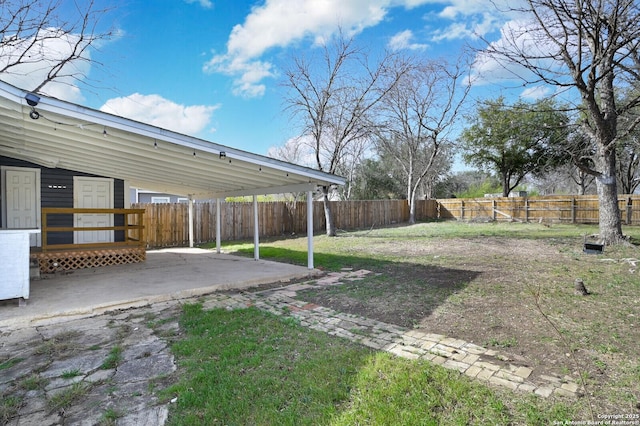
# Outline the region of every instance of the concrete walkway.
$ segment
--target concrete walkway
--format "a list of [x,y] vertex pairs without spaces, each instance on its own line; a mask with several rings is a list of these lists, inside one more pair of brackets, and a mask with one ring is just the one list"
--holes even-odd
[[31,282],[30,296],[25,306],[18,306],[17,300],[0,301],[0,330],[23,326],[45,324],[49,321],[59,321],[61,317],[73,318],[83,316],[89,316],[117,309],[123,309],[171,300],[182,299],[221,290],[242,289],[263,284],[303,278],[320,273],[300,266],[215,253],[209,250],[193,248],[174,248],[147,252],[147,261],[140,263],[78,270],[68,273],[44,274],[42,278]]

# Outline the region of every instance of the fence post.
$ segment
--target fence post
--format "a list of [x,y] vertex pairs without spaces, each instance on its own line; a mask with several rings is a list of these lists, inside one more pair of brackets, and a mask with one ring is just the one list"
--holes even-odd
[[496,203],[495,199],[492,199],[492,219],[495,223],[497,217],[496,216]]
[[525,197],[525,202],[524,206],[525,212],[525,223],[528,223],[529,221],[529,208],[528,197]]
[[464,202],[465,201],[461,200],[461,205],[460,209],[461,211],[460,220],[463,220],[464,218]]
[[632,217],[632,198],[630,197],[629,196],[627,200],[626,211],[626,223],[627,225],[631,225]]
[[572,197],[571,202],[571,215],[572,223],[575,224],[576,222],[576,202],[575,197]]

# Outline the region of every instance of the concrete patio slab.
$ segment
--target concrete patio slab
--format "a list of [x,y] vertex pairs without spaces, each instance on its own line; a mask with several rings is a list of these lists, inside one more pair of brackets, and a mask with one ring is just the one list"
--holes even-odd
[[45,275],[39,280],[32,280],[29,298],[25,306],[18,306],[18,300],[0,301],[0,331],[54,322],[62,319],[96,315],[107,311],[147,305],[147,304],[192,297],[223,290],[247,288],[273,282],[284,282],[316,275],[320,271],[310,270],[306,267],[215,253],[208,250],[193,248],[175,248],[147,252],[147,260],[143,263],[77,270],[70,273],[60,273]]

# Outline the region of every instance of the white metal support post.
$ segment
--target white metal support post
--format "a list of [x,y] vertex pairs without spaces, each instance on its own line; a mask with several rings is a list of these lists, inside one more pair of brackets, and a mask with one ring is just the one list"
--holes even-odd
[[308,250],[308,269],[313,271],[314,267],[313,242],[313,192],[308,190],[307,195],[307,228]]
[[258,210],[257,195],[253,195],[254,218],[254,259],[259,261],[259,229]]
[[193,208],[193,204],[194,204],[192,195],[188,195],[188,222],[189,228],[188,232],[189,238],[189,247],[193,249],[194,243],[194,227]]
[[217,197],[216,202],[216,251],[219,255],[221,252],[221,199]]

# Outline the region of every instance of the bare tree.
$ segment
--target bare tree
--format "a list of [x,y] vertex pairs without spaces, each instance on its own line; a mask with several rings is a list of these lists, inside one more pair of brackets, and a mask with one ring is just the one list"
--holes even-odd
[[565,194],[572,194],[585,195],[595,193],[594,176],[587,174],[570,162],[551,169],[547,170],[542,174],[533,176],[533,182],[540,195]]
[[[291,163],[301,165],[307,167],[313,167],[313,156],[308,146],[298,138],[294,138],[289,140],[284,144],[280,146],[275,146],[268,149],[267,156],[276,159],[282,160]],[[302,192],[293,193],[283,194],[291,210],[295,209],[296,203],[301,200],[305,199],[306,193]]]
[[[503,41],[489,44],[485,55],[515,64],[526,71],[521,77],[528,83],[542,83],[555,86],[559,89],[578,91],[580,101],[577,106],[583,118],[581,124],[582,130],[594,148],[593,167],[579,166],[585,171],[595,176],[599,200],[600,238],[604,244],[613,244],[622,241],[621,219],[617,201],[616,152],[618,141],[623,136],[618,127],[618,118],[640,103],[640,96],[633,96],[618,104],[615,90],[625,88],[640,78],[640,14],[637,0],[526,0],[523,8],[512,10],[524,13],[532,19],[532,24],[503,31]],[[626,128],[625,132],[633,131],[640,123],[640,117]]]
[[461,60],[452,65],[443,60],[423,61],[407,59],[407,63],[414,63],[382,101],[380,105],[381,116],[385,119],[379,126],[377,141],[380,152],[393,156],[403,172],[405,179],[407,200],[410,210],[409,223],[415,223],[415,203],[416,195],[424,180],[435,175],[436,168],[443,165],[438,159],[442,156],[442,147],[450,142],[448,137],[458,116],[463,103],[468,93],[470,86],[465,78],[467,71]]
[[451,171],[454,161],[454,148],[451,144],[441,145],[440,153],[436,158],[434,164],[431,168],[430,172],[423,178],[419,189],[415,196],[431,199],[437,198],[437,194],[438,186],[444,184],[450,176]]
[[631,139],[618,148],[618,158],[616,163],[617,167],[617,174],[622,194],[633,194],[640,184],[640,142],[636,136]]
[[[385,54],[380,61],[371,64],[367,54],[361,49],[355,46],[352,39],[345,39],[341,33],[332,42],[323,46],[321,58],[308,57],[301,55],[295,58],[291,67],[287,70],[284,85],[290,91],[284,102],[295,118],[300,120],[302,133],[312,146],[318,170],[333,173],[348,171],[353,168],[346,165],[346,160],[355,158],[356,154],[363,151],[371,136],[370,116],[374,107],[394,85],[403,70],[390,67],[392,55]],[[326,224],[326,235],[336,236],[336,230],[331,212],[330,195],[331,188],[323,186],[322,191]]]
[[[617,153],[617,162],[616,160],[618,182],[623,194],[632,194],[640,185],[640,128],[638,127],[630,131],[627,130],[627,126],[632,125],[637,121],[640,116],[640,106],[627,111],[619,117],[618,130],[622,135],[618,138]],[[623,100],[630,96],[636,96],[640,91],[640,82],[636,82],[633,89],[622,96]]]
[[[98,32],[99,18],[108,10],[96,8],[94,1],[82,2],[55,0],[44,1],[40,0],[5,0],[0,3],[0,79],[9,80],[30,78],[28,86],[22,88],[36,92],[42,91],[47,84],[54,82],[73,84],[83,80],[86,76],[82,64],[93,63],[89,50],[101,40],[107,39],[112,35],[111,31]],[[66,19],[61,16],[71,17]]]

